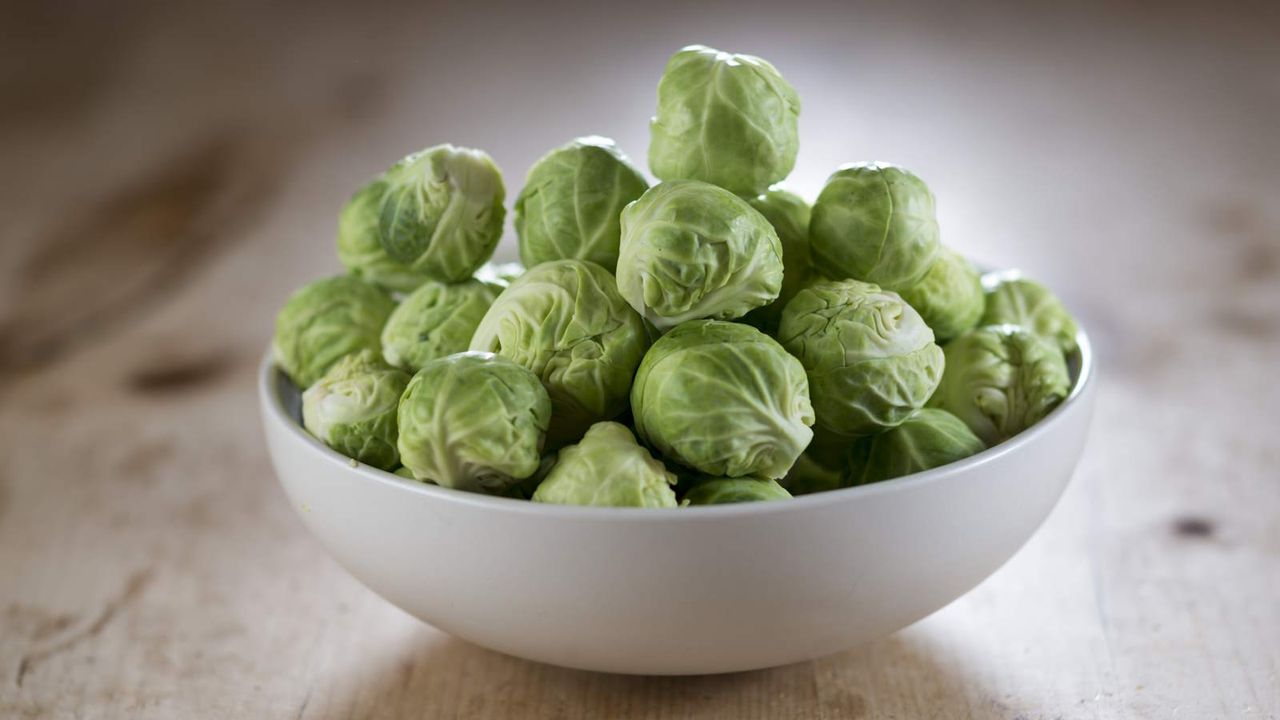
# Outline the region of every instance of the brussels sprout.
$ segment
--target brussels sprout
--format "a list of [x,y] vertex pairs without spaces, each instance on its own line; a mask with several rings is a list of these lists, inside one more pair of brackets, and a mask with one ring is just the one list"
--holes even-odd
[[793,496],[775,480],[747,477],[743,478],[707,478],[702,480],[686,493],[680,505],[684,506],[708,505],[788,499]]
[[618,260],[620,232],[619,217],[623,207],[641,196],[649,186],[644,177],[609,139],[595,136],[578,139],[545,155],[532,168],[515,204],[515,227],[518,235],[521,260],[528,268],[550,260],[577,259],[592,261],[614,273]]
[[785,476],[778,482],[794,496],[839,489],[850,485],[847,470],[848,448],[852,441],[815,427],[812,441]]
[[388,365],[373,350],[363,350],[340,359],[315,383],[302,394],[302,415],[304,428],[327,446],[351,458],[387,471],[398,464],[396,411],[400,397],[409,381],[409,375]]
[[360,349],[380,349],[379,332],[395,305],[394,300],[383,290],[356,277],[340,276],[315,281],[296,291],[277,314],[273,345],[275,360],[299,388],[304,389],[316,382],[337,360]]
[[709,182],[740,195],[753,196],[786,177],[794,166],[799,145],[797,123],[800,106],[798,95],[771,64],[754,56],[727,53],[696,45],[682,49],[670,58],[658,87],[657,115],[651,120],[650,169],[661,180],[693,179]]
[[515,262],[499,263],[487,262],[474,273],[474,279],[504,288],[525,272],[525,268],[521,263]]
[[748,325],[704,320],[683,323],[657,341],[645,356],[636,375],[631,394],[632,409],[639,435],[670,459],[712,476],[782,478],[812,438],[813,413],[804,368],[773,339]]
[[1036,335],[1056,345],[1065,353],[1071,353],[1077,349],[1077,327],[1073,318],[1055,295],[1041,284],[1023,277],[1016,270],[984,275],[981,280],[986,290],[985,311],[980,320],[983,325],[1011,324],[1021,326]]
[[481,151],[445,144],[407,156],[384,174],[386,188],[379,211],[379,237],[384,248],[393,259],[428,277],[446,282],[458,282],[469,278],[491,255],[502,233],[505,210],[503,204],[505,193],[500,172],[489,156]]
[[830,176],[813,206],[809,234],[814,263],[827,275],[837,279],[850,278],[878,284],[886,289],[898,291],[909,288],[923,277],[933,261],[939,246],[933,195],[922,180],[902,167],[883,163],[862,163],[842,166]]
[[796,461],[785,477],[779,480],[779,484],[789,491],[791,495],[796,496],[838,489],[848,486],[848,480],[842,466],[829,466],[822,463],[806,451]]
[[1064,358],[1058,347],[1019,326],[999,325],[977,328],[948,343],[945,349],[945,371],[936,393],[930,400],[929,405],[947,410],[958,417],[989,446],[997,444],[1036,423],[1066,397],[1070,384]]
[[977,325],[984,309],[984,293],[979,274],[969,261],[951,249],[942,247],[923,279],[899,294],[918,312],[933,331],[937,342],[944,343],[963,334]]
[[505,494],[538,469],[545,433],[551,417],[551,402],[538,378],[525,368],[492,354],[465,352],[429,361],[410,381],[398,406],[399,435],[398,447],[403,464],[412,471],[414,478],[461,490]]
[[848,464],[851,484],[857,485],[871,483],[912,474],[961,460],[984,450],[986,445],[959,418],[941,409],[925,408],[916,412],[901,424],[882,433],[861,439],[852,444]]
[[943,351],[935,344],[933,333],[915,310],[896,294],[856,280],[818,282],[800,291],[783,310],[778,339],[806,368],[811,389],[817,426],[834,434],[852,437],[871,434],[897,425],[924,405],[937,386],[943,370]]
[[701,318],[734,319],[777,298],[783,278],[782,246],[771,223],[744,200],[721,188],[698,181],[674,181],[658,184],[624,209],[621,218],[622,233],[617,285],[623,297],[658,329],[663,331],[688,320]]
[[782,189],[772,189],[764,194],[748,200],[749,204],[764,216],[774,228],[780,240],[784,267],[783,275],[778,298],[769,304],[751,311],[744,317],[744,321],[770,334],[775,334],[782,311],[789,300],[811,280],[811,262],[808,238],[808,228],[810,217],[810,206],[798,196]]
[[677,477],[666,470],[663,464],[637,443],[630,430],[616,422],[599,422],[590,427],[579,443],[560,450],[556,462],[532,496],[532,501],[544,503],[603,506],[652,507],[676,507],[676,497],[672,487]]
[[351,274],[389,290],[400,292],[409,292],[426,280],[426,275],[419,273],[388,255],[378,236],[378,213],[388,184],[376,179],[357,190],[342,208],[342,214],[338,215],[338,261]]
[[382,330],[381,339],[383,356],[391,364],[414,373],[430,360],[467,350],[476,328],[501,289],[474,279],[452,285],[429,280],[408,296],[391,314]]
[[537,265],[515,280],[493,303],[479,325],[471,341],[471,350],[494,352],[532,370],[548,388],[554,409],[548,443],[552,448],[577,439],[592,423],[615,417],[625,409],[633,375],[650,341],[644,322],[619,295],[613,275],[597,264],[579,260],[560,260]]
[[349,200],[340,214],[337,241],[337,254],[340,262],[353,275],[387,289],[402,292],[410,292],[426,280],[426,276],[393,259],[382,246],[379,238],[378,221],[381,203],[387,185],[379,179],[362,186]]

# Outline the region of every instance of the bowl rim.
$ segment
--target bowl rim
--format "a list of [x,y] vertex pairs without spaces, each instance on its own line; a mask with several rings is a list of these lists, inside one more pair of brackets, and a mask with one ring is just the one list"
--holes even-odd
[[786,501],[741,503],[670,508],[601,507],[536,503],[526,500],[468,492],[404,478],[356,461],[331,449],[314,437],[295,421],[284,407],[277,385],[284,373],[276,364],[269,347],[259,366],[258,389],[265,422],[281,425],[291,440],[358,482],[375,482],[402,492],[424,496],[436,501],[482,509],[550,518],[629,522],[683,522],[700,518],[750,516],[803,511],[812,508],[875,495],[902,492],[939,482],[993,463],[1054,431],[1095,383],[1095,361],[1087,334],[1079,327],[1076,337],[1079,357],[1079,370],[1071,391],[1059,405],[1033,426],[1005,441],[962,460],[928,470],[875,483],[796,496]]

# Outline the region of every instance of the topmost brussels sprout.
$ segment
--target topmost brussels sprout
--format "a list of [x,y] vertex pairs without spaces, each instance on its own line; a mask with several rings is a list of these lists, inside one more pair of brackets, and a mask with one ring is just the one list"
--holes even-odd
[[888,290],[899,291],[908,289],[922,278],[931,266],[939,247],[939,234],[932,193],[921,179],[903,168],[886,163],[861,163],[843,166],[830,176],[813,207],[810,228],[811,251],[816,265],[825,275],[834,279],[854,279],[877,284]]
[[740,197],[706,182],[683,180],[659,183],[624,209],[621,219],[622,229],[621,250],[617,274],[617,288],[627,302],[661,331],[688,320],[701,318],[734,319],[777,298],[783,278],[782,248],[776,231],[767,219]]
[[403,292],[410,292],[426,280],[427,276],[392,258],[381,244],[379,233],[379,216],[382,200],[386,190],[386,183],[380,179],[368,183],[357,191],[344,206],[339,218],[337,242],[338,259],[351,274],[388,289]]
[[316,281],[296,291],[277,314],[273,350],[276,360],[297,386],[304,389],[316,382],[334,363],[347,354],[365,349],[380,350],[380,333],[384,323],[395,307],[395,301],[383,290],[356,277],[340,276]]
[[469,278],[491,255],[502,233],[505,192],[500,172],[489,156],[481,151],[444,144],[410,155],[389,169],[383,177],[386,186],[380,207],[379,232],[381,243],[391,257],[418,272],[443,282],[458,282]]
[[1016,270],[982,275],[981,282],[986,291],[986,306],[980,324],[1016,324],[1058,346],[1065,353],[1071,353],[1077,346],[1075,321],[1057,297],[1045,287],[1034,281],[1024,278]]
[[649,165],[654,175],[663,180],[694,179],[709,182],[743,196],[757,196],[770,185],[785,178],[794,166],[798,147],[797,117],[801,108],[797,94],[770,63],[753,56],[727,53],[697,45],[682,49],[670,58],[658,87],[658,108],[651,122]]
[[554,150],[535,162],[515,203],[515,227],[518,235],[521,260],[528,268],[550,260],[577,259],[592,261],[613,272],[617,264],[620,232],[619,215],[623,207],[643,194],[649,184],[610,139],[586,136]]

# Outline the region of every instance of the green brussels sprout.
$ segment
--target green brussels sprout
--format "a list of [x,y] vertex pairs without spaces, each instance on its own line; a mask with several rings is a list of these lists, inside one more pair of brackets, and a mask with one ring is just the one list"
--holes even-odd
[[521,260],[528,268],[550,260],[577,259],[595,262],[611,272],[615,271],[618,259],[620,234],[619,216],[624,206],[640,197],[648,187],[647,181],[610,139],[592,136],[578,139],[545,155],[533,166],[515,203],[515,227],[518,235]]
[[631,393],[632,410],[639,435],[668,458],[708,475],[730,477],[755,476],[774,479],[783,477],[812,438],[813,413],[804,368],[773,339],[751,326],[727,322],[702,320],[683,323],[657,341],[641,362]]
[[944,343],[963,334],[977,325],[984,309],[984,292],[978,272],[968,260],[951,249],[943,247],[922,279],[914,285],[899,294],[918,312],[933,331],[937,342]]
[[1011,324],[1021,326],[1036,335],[1056,345],[1066,354],[1077,350],[1077,327],[1073,318],[1056,296],[1041,284],[1023,277],[1016,270],[985,274],[981,279],[986,292],[985,311],[980,320],[983,325]]
[[789,499],[793,496],[775,480],[750,477],[742,478],[707,478],[702,480],[686,493],[681,503],[682,506],[709,505]]
[[739,197],[713,185],[696,181],[675,181],[658,184],[624,209],[621,216],[622,233],[617,285],[623,297],[661,332],[688,320],[703,318],[734,319],[777,298],[783,279],[782,247],[776,231],[766,218]]
[[929,406],[944,409],[958,417],[989,447],[1009,438],[1036,423],[1061,402],[1069,392],[1070,383],[1064,358],[1058,347],[1020,326],[1000,325],[979,327],[952,341],[945,348],[945,371],[937,391],[930,400]]
[[961,460],[984,450],[986,446],[959,418],[941,409],[925,408],[916,412],[901,424],[882,433],[857,440],[852,445],[848,464],[851,483],[857,486],[912,474]]
[[496,263],[492,262],[487,262],[474,273],[474,279],[492,285],[504,288],[525,272],[525,267],[519,262]]
[[490,257],[502,233],[505,192],[500,172],[489,156],[481,151],[444,144],[410,155],[393,166],[382,176],[386,186],[379,212],[379,237],[384,248],[393,259],[428,277],[446,282],[459,282],[468,278]]
[[727,53],[697,45],[684,48],[670,58],[658,87],[658,110],[650,125],[649,167],[662,180],[694,179],[712,183],[742,196],[754,196],[787,176],[794,166],[799,145],[797,124],[801,105],[797,94],[770,63],[753,56]]
[[797,195],[781,189],[772,189],[764,194],[748,200],[749,204],[764,216],[774,228],[777,233],[781,244],[784,270],[779,294],[776,300],[745,315],[742,320],[770,334],[775,334],[783,310],[787,302],[812,279],[811,262],[808,237],[808,228],[810,217],[810,206]]
[[829,177],[813,207],[809,234],[814,263],[827,275],[837,279],[851,278],[877,284],[889,290],[899,291],[911,287],[923,277],[932,263],[939,247],[939,232],[935,216],[934,197],[923,181],[905,169],[887,163],[861,163],[842,166]]
[[476,328],[502,288],[474,280],[453,284],[428,281],[404,299],[390,315],[383,328],[381,336],[382,352],[388,363],[414,373],[431,360],[467,350]]
[[797,496],[838,489],[848,486],[848,480],[842,466],[829,466],[822,463],[806,451],[796,461],[785,477],[779,480],[779,484],[789,491],[790,495]]
[[551,417],[551,401],[537,377],[527,369],[493,354],[468,352],[431,360],[410,380],[398,408],[399,438],[398,447],[402,462],[416,478],[451,488],[495,494],[509,494],[514,486],[538,470],[545,433]]
[[876,285],[855,280],[823,281],[801,290],[783,311],[778,337],[786,349],[800,359],[808,375],[818,427],[835,434],[850,437],[871,434],[896,426],[925,404],[937,386],[943,370],[943,352],[934,341],[933,333],[914,309],[894,293],[882,290]]
[[554,409],[548,443],[552,448],[576,440],[591,424],[618,416],[626,407],[632,378],[651,340],[645,324],[618,293],[614,277],[598,264],[579,260],[558,260],[537,265],[511,283],[491,305],[471,340],[470,350],[494,352],[533,371],[547,387]]
[[350,274],[387,289],[402,292],[410,292],[426,280],[426,275],[418,272],[392,258],[381,245],[378,227],[380,207],[387,184],[380,180],[375,180],[360,188],[349,200],[340,213],[337,240],[337,252],[339,260]]
[[277,363],[300,389],[305,389],[314,383],[340,358],[363,349],[380,349],[379,335],[383,325],[395,306],[395,301],[386,292],[374,285],[353,276],[340,276],[315,281],[296,291],[287,301],[276,317],[273,351]]
[[363,350],[343,357],[302,394],[302,415],[304,428],[327,446],[353,459],[384,470],[394,468],[399,462],[397,447],[397,405],[410,379],[407,374],[386,364],[374,350]]
[[666,470],[663,464],[637,443],[630,430],[616,422],[601,422],[593,424],[578,443],[560,450],[554,465],[532,496],[533,502],[580,505],[640,507],[676,507],[676,497],[672,487],[677,477]]
[[852,441],[815,427],[814,438],[786,475],[778,482],[794,496],[839,489],[850,485],[847,470],[848,448]]

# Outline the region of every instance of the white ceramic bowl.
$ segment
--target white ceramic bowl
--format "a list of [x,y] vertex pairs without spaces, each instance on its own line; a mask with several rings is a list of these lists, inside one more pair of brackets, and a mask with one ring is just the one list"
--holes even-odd
[[1080,333],[1080,353],[1070,361],[1074,384],[1070,397],[1041,422],[1007,442],[958,463],[891,481],[779,501],[676,509],[627,509],[546,505],[467,493],[406,480],[350,461],[314,440],[297,424],[297,391],[267,358],[260,368],[260,400],[267,441],[282,486],[307,527],[350,573],[385,599],[445,632],[504,653],[567,667],[636,674],[701,674],[757,669],[823,656],[896,631],[946,605],[990,575],[1025,543],[1055,505],[1081,454],[1091,413],[1093,364],[1088,339]]

